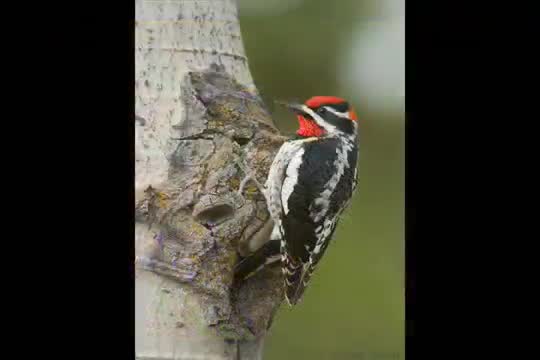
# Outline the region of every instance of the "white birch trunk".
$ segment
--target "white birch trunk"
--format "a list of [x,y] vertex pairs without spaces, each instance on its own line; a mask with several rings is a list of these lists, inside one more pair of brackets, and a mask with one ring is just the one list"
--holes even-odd
[[136,0],[135,70],[136,84],[135,194],[136,208],[136,315],[136,359],[261,359],[264,335],[281,300],[281,277],[274,271],[267,271],[241,284],[233,283],[233,267],[247,240],[260,231],[268,217],[263,199],[255,190],[253,196],[239,195],[236,190],[244,174],[234,162],[241,159],[262,181],[275,152],[282,141],[255,90],[244,51],[235,0]]

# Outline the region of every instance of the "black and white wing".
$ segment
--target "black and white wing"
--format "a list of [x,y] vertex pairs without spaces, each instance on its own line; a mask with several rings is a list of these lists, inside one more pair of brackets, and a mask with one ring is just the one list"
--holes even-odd
[[274,158],[268,174],[264,192],[269,213],[273,222],[273,229],[270,239],[252,254],[251,254],[236,265],[235,276],[241,279],[244,279],[256,273],[265,267],[283,259],[282,253],[283,245],[282,211],[282,192],[287,170],[291,162],[302,149],[303,141],[291,139],[283,144]]
[[347,205],[351,195],[354,182],[357,154],[356,145],[343,143],[335,139],[321,139],[316,141],[305,143],[301,150],[291,160],[287,169],[282,191],[282,210],[281,223],[283,231],[283,237],[281,249],[286,290],[286,298],[291,305],[296,304],[301,298],[313,272],[326,250],[337,226],[341,213]]

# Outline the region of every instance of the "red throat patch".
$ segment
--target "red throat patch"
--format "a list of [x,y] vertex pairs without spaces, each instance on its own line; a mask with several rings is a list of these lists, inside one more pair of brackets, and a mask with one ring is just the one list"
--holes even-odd
[[302,115],[298,115],[299,125],[299,130],[297,131],[297,135],[304,137],[318,137],[323,135],[324,134],[324,130],[317,125],[314,121],[312,121],[305,119]]

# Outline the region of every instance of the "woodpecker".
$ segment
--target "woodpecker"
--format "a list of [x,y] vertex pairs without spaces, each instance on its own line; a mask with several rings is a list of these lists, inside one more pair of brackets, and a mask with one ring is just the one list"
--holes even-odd
[[284,276],[285,297],[290,306],[296,305],[303,295],[306,287],[315,269],[325,252],[331,240],[342,213],[348,206],[357,184],[358,132],[358,120],[354,109],[346,100],[332,96],[316,96],[309,99],[303,104],[285,104],[296,115],[300,125],[295,137],[288,140],[281,146],[270,168],[266,182],[262,190],[265,196],[269,213],[274,223],[274,227],[269,241],[252,255],[246,258],[238,264],[237,272],[242,277],[246,277],[272,263],[280,262]]

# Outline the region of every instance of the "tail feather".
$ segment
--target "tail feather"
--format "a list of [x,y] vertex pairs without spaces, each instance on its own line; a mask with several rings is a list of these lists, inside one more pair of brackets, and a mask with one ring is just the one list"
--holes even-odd
[[[299,260],[299,264],[295,266],[293,261],[289,256],[285,256],[287,268],[286,274],[286,296],[287,300],[292,307],[300,301],[316,267],[329,244],[331,238],[335,230],[337,222],[333,222],[329,235],[321,245],[320,251],[309,256],[309,260],[303,263]],[[284,245],[282,243],[282,253],[284,249]]]
[[307,285],[311,277],[312,271],[310,267],[310,262],[305,264],[300,264],[295,268],[294,266],[288,267],[285,275],[286,298],[289,304],[292,306],[296,305],[302,298]]

